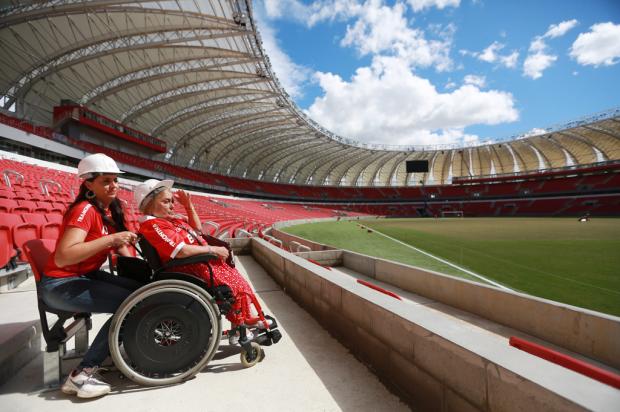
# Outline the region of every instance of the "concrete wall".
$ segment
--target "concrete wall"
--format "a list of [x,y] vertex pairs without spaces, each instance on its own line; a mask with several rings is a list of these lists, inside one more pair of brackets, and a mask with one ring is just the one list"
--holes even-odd
[[488,334],[464,329],[456,324],[434,316],[429,308],[407,304],[360,285],[351,280],[282,250],[262,240],[253,238],[251,244],[253,256],[282,287],[293,298],[378,375],[384,383],[394,390],[416,410],[449,411],[543,410],[547,411],[596,410],[609,410],[620,403],[620,393],[608,386],[510,347],[506,341],[499,345],[488,340]]
[[332,250],[336,250],[333,247],[314,242],[291,235],[274,228],[272,229],[270,234],[275,237],[279,239],[283,242],[283,246],[287,249],[290,249],[290,241],[296,241],[303,245],[309,247],[312,251]]
[[[477,315],[523,332],[618,369],[620,369],[620,318],[613,316],[516,292],[506,291],[493,287],[420,268],[364,255],[344,250],[341,254],[341,265],[365,275],[408,291]],[[301,243],[304,239],[291,237]]]

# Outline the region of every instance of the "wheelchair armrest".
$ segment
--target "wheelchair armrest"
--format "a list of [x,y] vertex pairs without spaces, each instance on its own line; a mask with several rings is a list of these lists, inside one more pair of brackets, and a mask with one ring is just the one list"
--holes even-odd
[[158,272],[174,267],[184,265],[199,263],[207,263],[212,260],[218,259],[218,256],[214,254],[200,254],[185,258],[173,259],[169,261],[160,268],[159,268]]

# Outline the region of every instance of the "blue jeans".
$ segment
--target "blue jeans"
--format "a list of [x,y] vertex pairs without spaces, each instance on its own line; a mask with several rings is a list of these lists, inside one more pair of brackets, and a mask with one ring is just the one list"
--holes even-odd
[[[104,271],[95,271],[79,277],[57,278],[43,276],[39,285],[39,290],[45,303],[55,309],[73,312],[114,313],[124,300],[134,291],[142,285],[134,280],[113,275]],[[89,349],[83,358],[78,368],[88,368],[101,365],[104,360],[109,356],[108,333],[112,317],[110,317],[99,331]]]

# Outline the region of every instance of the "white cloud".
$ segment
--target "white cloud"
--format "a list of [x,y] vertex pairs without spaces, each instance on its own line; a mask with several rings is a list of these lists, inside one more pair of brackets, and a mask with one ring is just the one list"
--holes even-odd
[[577,25],[579,22],[575,19],[571,19],[573,20],[564,21],[558,24],[554,24],[550,25],[548,30],[543,37],[548,38],[554,38],[562,36]]
[[265,18],[257,11],[256,16],[258,23],[258,28],[262,38],[265,51],[269,58],[274,72],[280,82],[289,95],[293,97],[301,97],[303,94],[303,84],[309,80],[311,71],[305,67],[294,63],[291,59],[280,47],[277,41],[274,29],[268,24]]
[[[340,43],[344,47],[353,47],[363,56],[380,54],[398,56],[407,60],[411,66],[424,67],[434,67],[439,71],[451,70],[453,63],[449,56],[455,30],[454,25],[439,26],[435,25],[428,28],[434,38],[428,40],[424,30],[410,26],[406,16],[407,9],[405,3],[397,2],[391,6],[385,4],[383,0],[318,0],[306,5],[297,0],[266,0],[265,4],[266,14],[271,18],[289,18],[311,27],[322,21],[352,21],[347,26],[346,32]],[[433,2],[437,7],[455,3],[453,0],[441,0]]]
[[495,62],[497,59],[497,52],[501,50],[504,46],[502,43],[494,42],[490,45],[480,53],[477,56],[480,60],[491,63]]
[[532,128],[532,129],[524,133],[520,136],[519,137],[520,139],[523,138],[534,136],[542,135],[548,132],[544,129],[540,128]]
[[306,4],[298,0],[265,0],[264,5],[265,11],[268,18],[275,19],[284,18],[302,23],[310,27],[322,21],[346,20],[359,14],[363,3],[359,0],[319,0]]
[[472,52],[465,50],[460,50],[461,54],[475,57],[480,60],[489,63],[497,63],[507,68],[515,68],[519,55],[519,51],[513,50],[509,55],[501,55],[500,52],[506,45],[496,41],[495,41],[480,52]]
[[539,51],[532,54],[528,55],[524,63],[523,68],[524,75],[525,75],[533,79],[537,79],[542,77],[543,71],[549,67],[557,60],[557,56],[547,54],[543,51]]
[[436,7],[439,9],[443,9],[447,7],[458,7],[460,4],[460,0],[408,0],[408,2],[412,8],[414,12],[417,12],[427,8]]
[[499,60],[501,64],[508,68],[512,68],[516,67],[519,55],[519,52],[515,51],[514,50],[511,54],[503,56],[499,56]]
[[579,35],[573,44],[570,50],[570,56],[582,65],[592,65],[596,67],[603,65],[608,66],[616,64],[620,56],[620,24],[614,24],[610,22],[596,24],[590,27],[590,31]]
[[[433,66],[439,71],[444,71],[452,68],[452,62],[449,55],[455,28],[451,25],[446,26],[438,32],[438,40],[427,40],[423,31],[409,26],[405,15],[406,9],[402,3],[396,3],[393,7],[385,6],[381,0],[370,0],[364,4],[355,23],[351,26],[347,26],[347,31],[340,45],[355,47],[361,55],[376,54],[386,54],[396,56],[406,60],[411,66],[427,67]],[[433,30],[438,31],[434,25]]]
[[475,86],[479,88],[484,88],[486,85],[486,77],[484,76],[470,75],[466,75],[464,78],[464,84],[470,84]]
[[544,71],[552,65],[557,60],[557,56],[547,52],[548,47],[544,39],[553,39],[564,35],[578,24],[577,20],[573,19],[550,25],[544,35],[540,36],[535,36],[530,45],[528,53],[523,65],[523,74],[528,77],[535,79],[542,77]]
[[395,57],[375,57],[371,66],[359,68],[349,82],[335,74],[318,72],[316,77],[325,95],[316,99],[307,111],[311,117],[329,129],[340,135],[369,143],[402,144],[406,145],[462,143],[466,140],[471,141],[478,137],[464,133],[465,127],[476,124],[495,124],[517,120],[518,112],[514,106],[513,96],[509,93],[495,90],[483,91],[476,85],[465,84],[448,93],[441,93],[427,80],[412,73],[406,61]]

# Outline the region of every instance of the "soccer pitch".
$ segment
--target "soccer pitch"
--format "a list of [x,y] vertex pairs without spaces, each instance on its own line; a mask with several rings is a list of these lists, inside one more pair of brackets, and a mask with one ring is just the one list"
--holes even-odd
[[[585,223],[578,222],[576,218],[442,218],[438,219],[389,219],[330,222],[300,225],[284,228],[286,232],[336,247],[430,269],[484,283],[477,275],[514,290],[549,299],[620,316],[620,219],[595,218]],[[372,233],[360,228],[359,223],[372,228]],[[451,263],[444,263],[427,255],[429,254]]]

